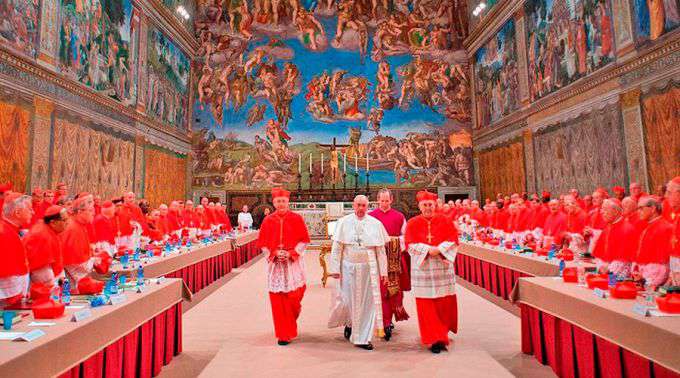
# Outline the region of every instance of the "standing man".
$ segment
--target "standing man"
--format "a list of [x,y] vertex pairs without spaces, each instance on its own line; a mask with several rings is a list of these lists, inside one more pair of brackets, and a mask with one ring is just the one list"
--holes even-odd
[[381,289],[382,299],[383,323],[385,331],[385,341],[390,340],[394,326],[392,321],[399,321],[408,320],[409,316],[403,305],[403,291],[410,291],[410,280],[409,276],[410,260],[408,253],[403,253],[403,235],[406,224],[405,216],[400,212],[390,207],[393,201],[392,193],[388,189],[384,188],[378,192],[377,198],[379,207],[368,214],[377,219],[382,223],[391,239],[386,247],[387,265],[387,285],[382,285]]
[[101,213],[95,216],[93,222],[95,233],[95,237],[92,241],[97,249],[107,252],[112,257],[116,254],[117,250],[115,239],[116,235],[115,226],[115,207],[111,201],[105,201],[101,206]]
[[248,205],[244,205],[241,212],[238,215],[238,225],[245,230],[247,230],[251,228],[253,223],[253,219],[252,216],[249,211]]
[[635,247],[635,252],[633,263],[632,274],[635,279],[644,279],[646,284],[655,287],[662,285],[666,282],[669,276],[669,261],[671,249],[671,243],[673,232],[673,227],[662,215],[662,202],[661,198],[654,196],[643,196],[639,201],[638,206],[640,225],[636,231],[641,231]]
[[455,226],[444,217],[435,214],[437,194],[422,191],[417,194],[418,206],[422,214],[409,220],[406,227],[405,242],[412,259],[411,274],[413,291],[416,301],[418,320],[422,343],[429,346],[432,353],[440,353],[449,343],[448,331],[457,332],[457,300],[455,292],[455,276],[454,265],[458,240],[458,234]]
[[76,286],[79,281],[86,277],[91,273],[93,266],[92,251],[91,242],[88,230],[92,223],[94,218],[94,208],[93,197],[90,195],[86,195],[74,200],[72,207],[73,217],[69,217],[69,222],[66,229],[61,233],[64,269],[68,279]]
[[284,189],[274,188],[272,192],[273,201],[276,211],[264,219],[257,243],[268,260],[268,287],[276,338],[280,346],[288,345],[297,335],[297,320],[301,311],[301,304],[306,288],[303,255],[306,246],[310,241],[307,228],[302,217],[289,209],[289,199],[290,193]]
[[339,280],[338,289],[333,299],[331,312],[328,324],[330,328],[345,326],[344,336],[356,346],[368,350],[374,349],[371,340],[374,333],[379,337],[384,337],[383,319],[380,289],[381,281],[386,281],[387,271],[387,263],[385,253],[385,244],[389,241],[389,237],[383,225],[376,219],[367,215],[368,201],[367,196],[357,195],[353,203],[354,213],[343,217],[337,223],[333,237],[329,270],[330,276]]

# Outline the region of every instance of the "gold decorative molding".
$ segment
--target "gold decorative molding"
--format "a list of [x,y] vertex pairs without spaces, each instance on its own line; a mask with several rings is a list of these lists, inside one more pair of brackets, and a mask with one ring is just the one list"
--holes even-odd
[[620,101],[623,109],[628,108],[634,107],[640,105],[640,101],[641,91],[639,88],[636,88],[631,90],[620,95]]
[[515,1],[505,0],[495,4],[489,13],[485,15],[481,21],[471,30],[467,38],[462,42],[467,51],[471,51],[470,47],[474,44],[478,44],[486,40],[491,30],[495,31],[503,21],[499,21],[499,18],[506,18],[504,17],[500,17],[501,14],[505,15],[505,10],[510,7],[510,3]]
[[[192,60],[195,59],[198,50],[200,46],[196,38],[174,15],[160,0],[146,0],[146,3],[149,5],[148,10],[155,11],[156,14],[148,14],[153,12],[147,12],[147,16],[161,23],[162,29],[169,29],[164,31],[169,32],[173,40],[179,44],[184,48]],[[163,20],[159,20],[152,16],[158,16]],[[191,17],[197,17],[194,13]]]
[[34,99],[34,106],[36,114],[41,117],[47,118],[51,117],[55,107],[55,105],[53,101],[40,97],[36,96]]
[[139,122],[150,128],[157,130],[189,143],[189,137],[186,130],[181,131],[167,127],[148,116],[137,112],[134,108],[125,106],[115,100],[102,95],[98,93],[93,89],[64,77],[59,74],[42,67],[28,59],[14,54],[3,46],[0,45],[0,61],[9,65],[20,71],[33,76],[39,79],[56,85],[84,99],[119,113],[129,118],[133,121]]
[[[653,47],[646,51],[636,59],[620,63],[612,63],[589,76],[579,80],[562,89],[534,102],[534,103],[503,118],[486,128],[473,130],[473,142],[481,139],[488,135],[493,134],[514,124],[521,120],[559,104],[562,106],[567,100],[585,93],[609,81],[616,81],[624,75],[651,65],[661,58],[680,49],[680,38],[670,38],[658,45]],[[673,35],[680,36],[680,32]]]

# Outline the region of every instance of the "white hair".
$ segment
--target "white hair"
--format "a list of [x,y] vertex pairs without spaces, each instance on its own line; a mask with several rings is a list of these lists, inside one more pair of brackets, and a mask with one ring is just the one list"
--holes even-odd
[[5,201],[2,209],[4,217],[11,217],[15,210],[22,209],[28,207],[32,207],[32,197],[27,195],[23,195],[18,197],[13,201]]
[[354,198],[353,202],[356,203],[359,201],[364,201],[368,203],[369,202],[368,198],[364,195],[358,195]]

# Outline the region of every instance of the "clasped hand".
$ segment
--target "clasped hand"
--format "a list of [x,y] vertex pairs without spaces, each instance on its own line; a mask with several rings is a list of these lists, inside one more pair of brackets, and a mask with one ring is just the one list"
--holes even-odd
[[279,250],[277,253],[276,257],[281,261],[287,260],[290,256],[289,252],[288,252],[284,250]]

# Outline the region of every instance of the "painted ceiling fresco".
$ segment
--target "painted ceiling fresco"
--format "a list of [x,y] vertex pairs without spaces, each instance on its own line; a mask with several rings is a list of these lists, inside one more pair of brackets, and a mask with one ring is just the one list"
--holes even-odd
[[422,1],[360,0],[340,1],[255,0],[257,1],[198,2],[195,29],[201,44],[193,127],[194,187],[251,190],[280,185],[297,188],[299,173],[305,189],[312,179],[313,185],[354,187],[357,172],[360,186],[365,184],[367,170],[371,185],[399,187],[437,186],[465,186],[473,184],[470,124],[471,119],[468,69],[461,41],[467,36],[465,1],[426,0]]

